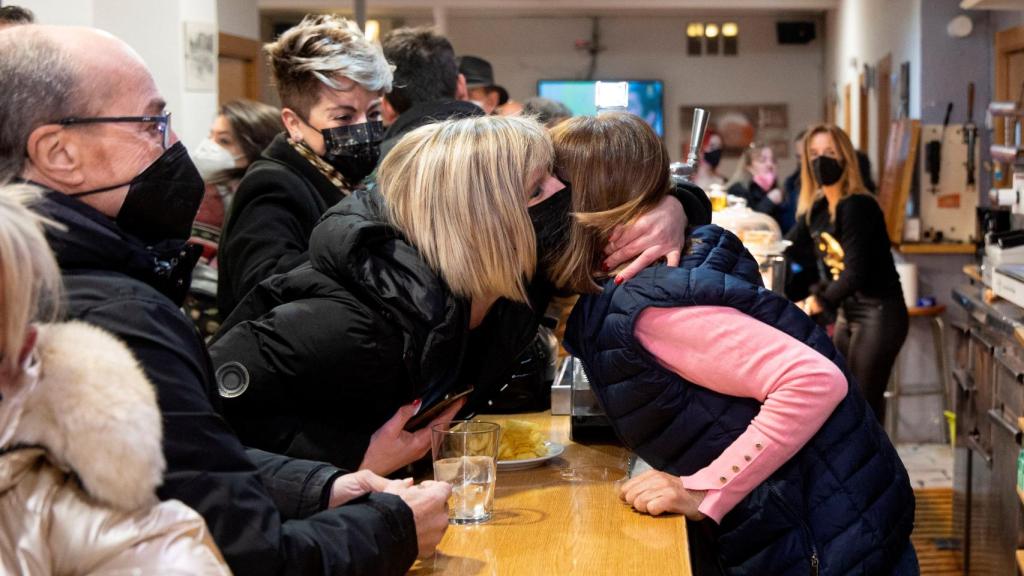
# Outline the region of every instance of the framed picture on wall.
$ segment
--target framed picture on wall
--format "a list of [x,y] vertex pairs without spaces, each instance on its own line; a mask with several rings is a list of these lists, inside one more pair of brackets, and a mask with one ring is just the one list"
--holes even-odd
[[218,33],[216,25],[208,22],[194,22],[190,21],[184,23],[185,47],[184,59],[185,63],[185,86],[187,91],[206,91],[211,92],[217,90],[218,40]]
[[790,155],[788,104],[697,105],[682,106],[680,112],[682,131],[682,145],[684,157],[687,151],[692,123],[694,108],[703,108],[709,112],[709,130],[713,129],[723,138],[723,156],[730,157],[738,156],[753,143],[762,143],[772,147],[777,158],[784,158]]

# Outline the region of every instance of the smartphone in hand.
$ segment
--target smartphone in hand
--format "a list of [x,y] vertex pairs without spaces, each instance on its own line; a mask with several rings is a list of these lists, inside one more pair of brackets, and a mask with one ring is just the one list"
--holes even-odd
[[428,424],[459,400],[469,395],[474,390],[470,388],[466,390],[448,395],[432,406],[428,408],[421,408],[421,411],[415,415],[408,421],[404,427],[406,431],[412,432]]

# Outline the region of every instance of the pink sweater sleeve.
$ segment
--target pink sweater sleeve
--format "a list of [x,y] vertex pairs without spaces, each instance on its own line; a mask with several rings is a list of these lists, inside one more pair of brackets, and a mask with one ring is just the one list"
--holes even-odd
[[639,341],[662,365],[696,384],[726,395],[752,398],[762,403],[761,409],[745,431],[710,465],[681,480],[687,489],[708,491],[698,510],[718,522],[748,494],[796,453],[814,436],[846,394],[848,386],[845,376],[831,361],[796,339],[735,309],[724,307],[699,306],[676,308],[647,308],[638,318],[634,332]]

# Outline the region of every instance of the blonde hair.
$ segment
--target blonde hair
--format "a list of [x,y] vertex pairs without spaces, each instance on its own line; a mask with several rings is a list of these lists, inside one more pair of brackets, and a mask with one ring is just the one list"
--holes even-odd
[[25,206],[39,198],[37,188],[21,185],[0,187],[0,374],[12,376],[20,372],[19,358],[30,323],[38,321],[52,321],[58,314],[61,295],[61,278],[59,268],[43,234],[44,221]]
[[454,294],[471,299],[501,297],[520,302],[528,302],[526,284],[536,268],[535,236],[527,208],[529,189],[536,176],[550,170],[553,155],[550,140],[540,124],[526,118],[487,116],[442,122],[421,127],[404,136],[383,161],[378,172],[379,189],[386,200],[390,220],[406,237],[431,267],[440,274]]
[[336,77],[348,78],[371,92],[391,92],[394,67],[388,63],[379,44],[367,40],[355,22],[330,14],[320,15],[308,15],[297,25],[287,30],[274,42],[263,46],[283,106],[292,109],[305,118],[318,99],[321,85],[336,90],[343,90]]
[[555,164],[560,177],[570,182],[572,190],[572,208],[575,218],[570,228],[568,243],[554,258],[551,267],[551,276],[556,286],[580,293],[592,293],[601,290],[592,278],[603,256],[603,249],[614,227],[633,220],[657,205],[671,189],[668,154],[663,143],[647,123],[637,116],[627,113],[605,113],[595,116],[580,116],[564,120],[551,130],[555,151]]
[[726,187],[730,187],[737,183],[741,183],[747,187],[753,179],[753,175],[750,169],[754,161],[755,155],[760,153],[765,148],[771,149],[771,146],[757,142],[753,142],[743,150],[741,157],[732,175],[726,183]]
[[[823,192],[811,169],[811,159],[809,153],[811,141],[815,135],[824,133],[830,135],[844,166],[844,173],[838,183],[841,199],[854,194],[867,194],[859,169],[859,163],[851,141],[845,132],[836,125],[820,124],[808,129],[802,143],[803,152],[801,160],[801,189],[798,202],[797,213],[798,217],[810,218],[810,209],[816,201],[823,196]],[[830,215],[834,220],[835,214],[834,207],[830,205]]]

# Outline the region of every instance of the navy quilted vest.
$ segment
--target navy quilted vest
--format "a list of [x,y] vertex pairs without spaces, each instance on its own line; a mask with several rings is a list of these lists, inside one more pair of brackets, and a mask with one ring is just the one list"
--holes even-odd
[[693,232],[690,248],[679,268],[651,267],[620,287],[609,281],[601,294],[582,296],[569,319],[565,338],[566,348],[583,362],[590,382],[621,440],[654,468],[678,475],[689,475],[708,465],[746,429],[761,407],[755,400],[722,395],[691,383],[662,368],[634,338],[634,325],[640,312],[649,306],[666,307],[705,305],[733,307],[798,339],[835,362],[851,381],[846,397],[809,443],[725,516],[716,530],[721,566],[730,575],[824,574],[917,574],[909,537],[913,526],[914,500],[907,474],[891,443],[868,408],[827,334],[794,305],[762,287],[756,263],[734,235],[715,226],[705,226]]

